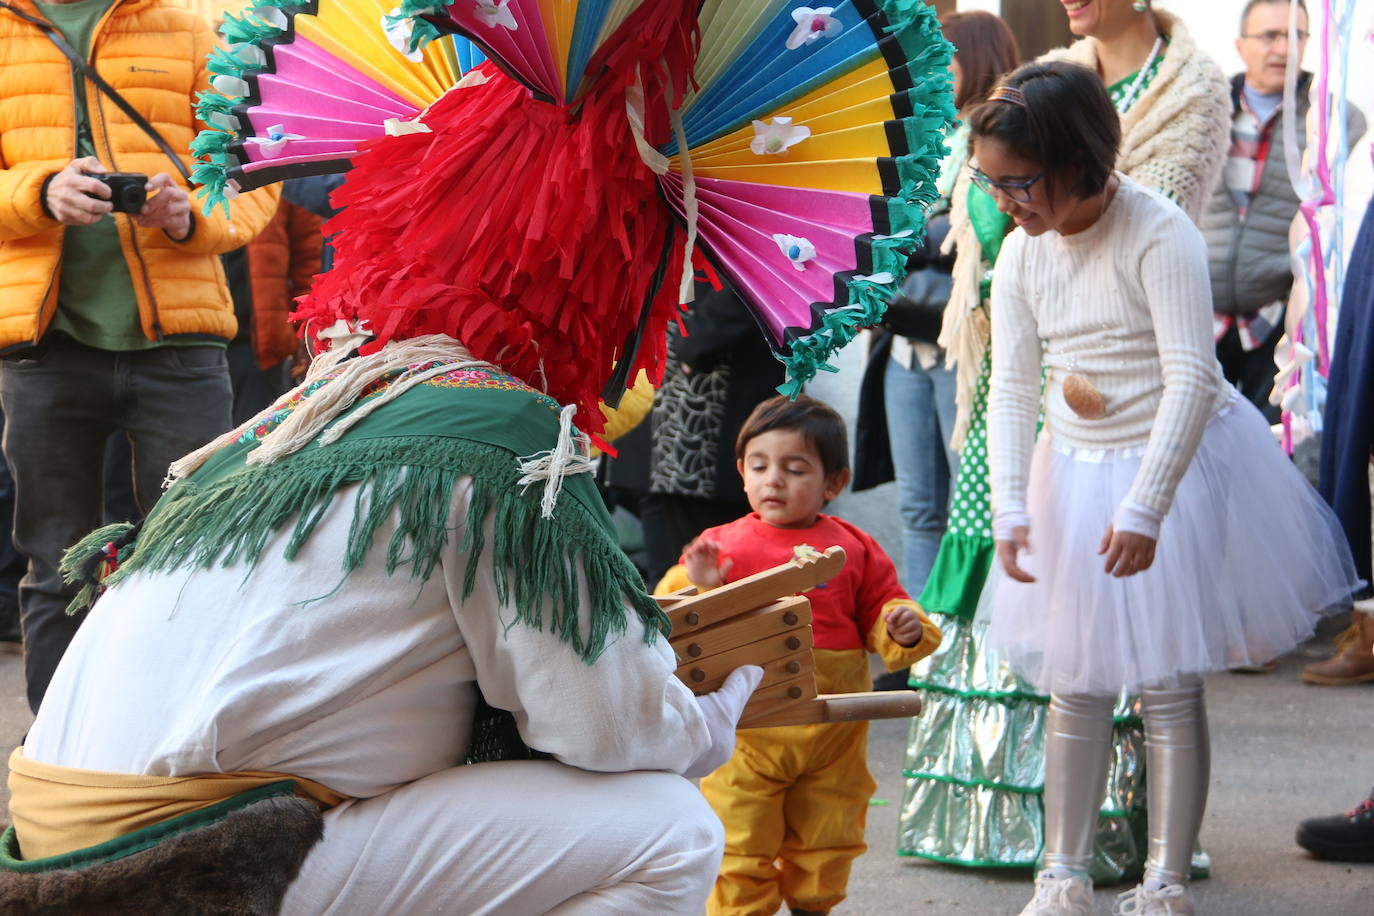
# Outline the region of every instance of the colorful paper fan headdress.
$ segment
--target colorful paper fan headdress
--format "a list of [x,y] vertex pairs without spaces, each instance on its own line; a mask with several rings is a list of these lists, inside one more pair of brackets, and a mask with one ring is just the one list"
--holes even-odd
[[301,302],[298,315],[315,335],[342,319],[375,335],[369,347],[426,333],[444,332],[565,403],[577,403],[579,424],[593,434],[601,428],[597,399],[643,368],[658,380],[667,321],[673,317],[693,242],[731,279],[789,372],[785,391],[794,392],[861,328],[878,321],[923,227],[953,110],[948,69],[951,54],[930,8],[919,0],[855,0],[814,8],[777,0],[589,0],[407,0],[395,10],[377,0],[270,0],[224,26],[230,47],[212,59],[216,92],[204,95],[200,113],[214,127],[196,141],[208,208],[233,194],[289,177],[352,170],[335,198],[336,265]]

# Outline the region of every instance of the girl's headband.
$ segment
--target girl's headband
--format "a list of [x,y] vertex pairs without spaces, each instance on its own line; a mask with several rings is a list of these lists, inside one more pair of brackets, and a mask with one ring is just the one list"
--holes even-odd
[[999,101],[1018,106],[1024,109],[1028,108],[1022,91],[1017,88],[1003,85],[995,87],[988,96],[988,101],[993,102]]

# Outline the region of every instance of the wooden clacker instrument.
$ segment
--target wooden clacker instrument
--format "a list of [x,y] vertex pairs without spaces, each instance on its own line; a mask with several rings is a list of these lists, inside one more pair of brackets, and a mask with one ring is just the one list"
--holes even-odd
[[835,577],[845,565],[844,549],[834,547],[813,557],[800,558],[699,595],[694,586],[657,598],[672,622],[670,642],[680,660],[676,675],[697,695],[717,690],[732,670],[751,663],[765,669],[763,679],[744,710],[738,727],[748,728],[918,716],[921,709],[920,697],[911,690],[818,695],[814,669],[810,603],[801,593]]

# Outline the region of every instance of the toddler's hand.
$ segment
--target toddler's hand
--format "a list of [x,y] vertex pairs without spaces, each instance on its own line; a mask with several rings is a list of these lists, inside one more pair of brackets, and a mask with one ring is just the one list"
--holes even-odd
[[1028,583],[1035,582],[1035,578],[1018,565],[1018,555],[1021,551],[1030,552],[1029,535],[1029,528],[1025,526],[1018,526],[1012,530],[1012,539],[1006,540],[1002,539],[996,540],[996,552],[1008,577],[1016,581]]
[[914,647],[920,640],[922,633],[921,622],[918,613],[911,607],[902,605],[894,608],[885,618],[888,635],[901,646],[908,648]]
[[697,538],[687,545],[682,555],[687,574],[691,582],[699,588],[714,588],[723,585],[733,565],[733,561],[727,558],[722,562],[720,558],[720,548],[716,542]]
[[1143,534],[1129,531],[1116,531],[1113,525],[1109,525],[1098,548],[1098,555],[1106,555],[1105,571],[1116,577],[1127,577],[1150,568],[1153,562],[1157,541]]

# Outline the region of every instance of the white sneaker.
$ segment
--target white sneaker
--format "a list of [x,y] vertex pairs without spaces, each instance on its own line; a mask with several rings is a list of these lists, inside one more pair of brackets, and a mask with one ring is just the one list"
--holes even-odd
[[1186,886],[1181,884],[1168,885],[1158,888],[1148,888],[1143,884],[1132,890],[1118,895],[1113,913],[1122,916],[1195,916],[1196,912],[1193,900]]
[[1093,903],[1093,885],[1089,878],[1046,870],[1037,874],[1035,882],[1035,896],[1021,912],[1019,916],[1091,916]]

